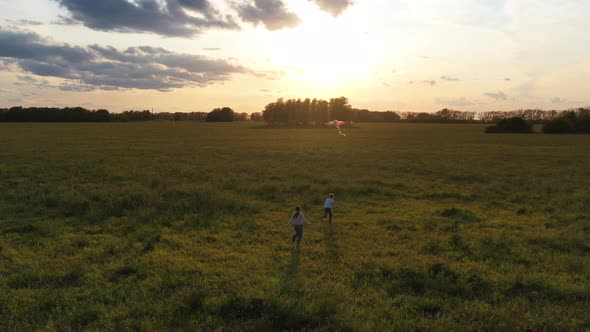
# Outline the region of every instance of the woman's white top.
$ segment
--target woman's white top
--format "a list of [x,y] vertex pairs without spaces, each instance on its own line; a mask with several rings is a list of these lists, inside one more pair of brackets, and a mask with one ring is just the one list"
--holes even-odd
[[294,225],[302,225],[305,223],[309,223],[305,218],[303,212],[300,212],[298,216],[294,216],[296,215],[296,211],[292,216],[290,221],[288,222]]

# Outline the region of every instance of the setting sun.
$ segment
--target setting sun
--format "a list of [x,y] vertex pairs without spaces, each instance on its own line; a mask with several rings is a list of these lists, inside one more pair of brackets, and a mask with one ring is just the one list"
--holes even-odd
[[336,20],[326,14],[312,15],[312,19],[302,24],[297,28],[279,33],[275,37],[272,44],[275,51],[273,60],[287,71],[289,78],[304,87],[320,88],[328,85],[333,86],[347,84],[368,76],[375,66],[380,53],[380,45],[373,42],[372,37],[369,33],[361,31],[356,27],[337,22],[328,26],[325,21]]

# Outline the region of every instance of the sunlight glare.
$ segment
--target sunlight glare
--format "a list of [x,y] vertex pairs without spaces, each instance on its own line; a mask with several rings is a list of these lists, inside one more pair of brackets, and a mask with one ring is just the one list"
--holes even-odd
[[322,88],[327,86],[334,87],[360,79],[370,74],[375,64],[378,53],[378,45],[371,40],[372,36],[359,28],[359,18],[348,17],[344,14],[336,18],[303,4],[295,9],[307,18],[301,25],[294,29],[282,31],[276,34],[273,43],[276,47],[273,60],[285,69],[290,79],[305,87]]

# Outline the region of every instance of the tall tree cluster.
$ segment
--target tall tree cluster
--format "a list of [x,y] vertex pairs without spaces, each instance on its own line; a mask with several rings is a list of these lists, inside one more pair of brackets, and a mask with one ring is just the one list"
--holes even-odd
[[341,97],[339,98],[333,98],[329,101],[318,99],[292,99],[284,100],[282,97],[275,102],[266,105],[262,113],[263,120],[271,125],[276,126],[318,125],[329,121],[335,119],[346,121],[352,120],[352,108],[349,103],[347,98]]
[[[357,109],[352,107],[346,97],[341,97],[337,98],[333,98],[328,101],[320,99],[291,99],[285,100],[281,98],[276,101],[266,105],[262,113],[262,118],[271,125],[276,126],[317,126],[332,120],[363,122],[453,122],[459,123],[470,122],[475,122],[476,113],[472,112],[464,112],[447,109],[434,113],[397,112],[393,111],[376,112],[365,109]],[[252,119],[259,118],[256,114]]]
[[579,108],[578,110],[562,113],[562,115],[546,123],[543,127],[543,132],[554,134],[586,134],[590,133],[590,109]]

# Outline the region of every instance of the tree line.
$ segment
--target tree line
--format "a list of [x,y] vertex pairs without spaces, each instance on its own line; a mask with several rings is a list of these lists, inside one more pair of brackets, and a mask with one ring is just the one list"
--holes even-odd
[[553,134],[586,134],[590,133],[590,109],[579,108],[578,110],[566,112],[560,116],[547,122],[543,127],[543,132]]
[[149,110],[136,111],[134,110],[125,111],[121,113],[112,113],[104,109],[94,110],[90,110],[80,107],[50,108],[48,107],[34,107],[24,108],[19,106],[10,108],[0,108],[0,122],[120,122],[143,121],[161,120],[176,121],[203,121],[216,122],[239,121],[246,121],[250,119],[249,114],[244,112],[239,113],[228,107],[217,108],[209,112],[176,112],[172,113],[168,112],[161,112],[155,113]]
[[[586,134],[590,133],[590,109],[582,108],[558,113],[555,118],[543,122],[542,132],[550,134]],[[522,116],[517,116],[507,119],[500,119],[495,125],[487,127],[485,131],[487,133],[533,133],[533,122]]]
[[573,125],[583,120],[572,120],[572,114],[584,120],[590,111],[590,107],[564,111],[532,109],[508,111],[470,112],[459,111],[445,108],[434,113],[420,112],[376,111],[353,108],[345,96],[328,100],[316,99],[280,99],[265,106],[263,111],[250,114],[244,112],[239,113],[228,107],[217,108],[209,112],[159,112],[155,113],[149,110],[131,110],[120,113],[112,113],[105,109],[91,110],[80,107],[52,108],[44,107],[24,107],[0,108],[0,122],[118,122],[164,120],[173,121],[200,121],[219,122],[242,121],[264,121],[272,126],[319,126],[332,120],[337,120],[359,122],[398,122],[421,123],[497,123],[502,120],[507,120],[518,117],[535,124],[544,124],[557,120],[556,128],[563,128],[567,126],[569,131],[575,132],[581,130],[576,128],[585,125]]
[[365,109],[358,109],[351,106],[345,96],[328,100],[316,99],[286,99],[281,98],[274,102],[267,104],[262,112],[253,113],[250,119],[268,122],[270,126],[318,126],[330,121],[335,120],[361,122],[398,122],[421,123],[496,123],[502,120],[508,120],[514,118],[521,118],[533,124],[543,124],[562,117],[572,112],[577,114],[581,112],[588,112],[588,109],[567,110],[563,111],[551,110],[547,111],[539,109],[523,109],[508,111],[470,112],[454,110],[446,108],[433,113],[422,112],[372,111]]

